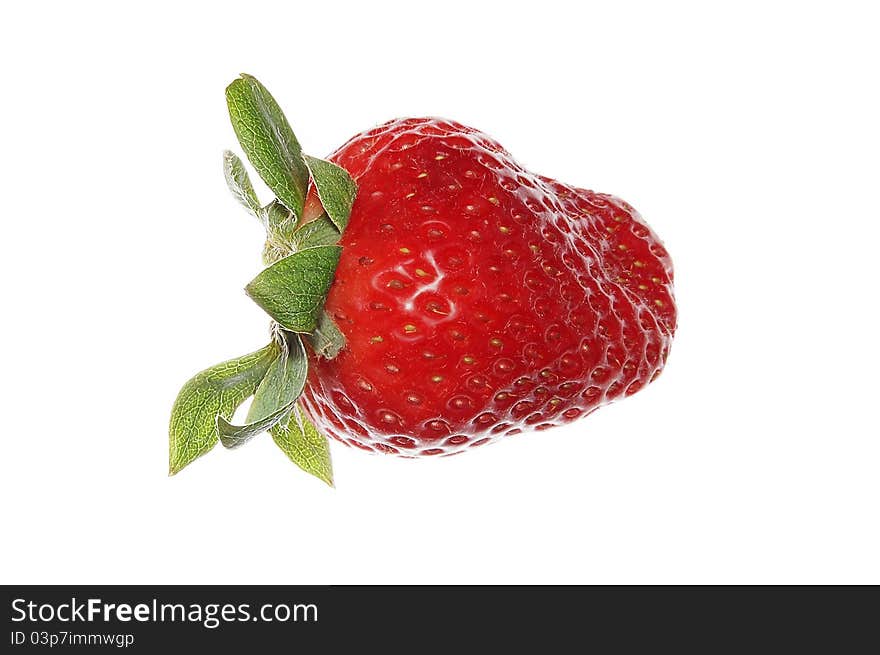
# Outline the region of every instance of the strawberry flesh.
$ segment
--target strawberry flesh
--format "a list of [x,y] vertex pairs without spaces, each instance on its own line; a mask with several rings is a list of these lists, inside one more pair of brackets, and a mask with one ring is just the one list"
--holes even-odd
[[342,243],[343,252],[326,307],[346,337],[346,347],[333,361],[314,356],[302,405],[321,431],[345,443],[368,450],[409,456],[453,454],[526,429],[544,429],[583,417],[600,406],[640,390],[662,371],[676,326],[672,261],[658,238],[630,205],[612,196],[576,188],[524,171],[499,144],[479,131],[440,118],[395,120],[354,137],[330,157],[356,179],[359,190]]

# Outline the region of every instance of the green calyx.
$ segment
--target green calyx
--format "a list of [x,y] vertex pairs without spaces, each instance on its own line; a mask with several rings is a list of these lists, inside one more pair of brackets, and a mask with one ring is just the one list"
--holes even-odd
[[[332,359],[345,347],[344,336],[323,307],[342,251],[337,244],[347,223],[358,188],[345,170],[330,162],[303,154],[299,143],[278,104],[260,82],[245,74],[227,86],[226,97],[232,125],[246,156],[276,198],[266,205],[260,204],[243,161],[231,151],[224,151],[224,173],[229,189],[242,206],[263,224],[267,235],[262,259],[267,267],[245,286],[246,293],[272,318],[272,341],[261,350],[207,369],[190,379],[179,393],[172,410],[169,432],[169,472],[172,476],[220,442],[226,449],[239,447],[261,432],[269,431],[275,443],[296,465],[332,486],[332,470],[327,440],[307,419],[298,401],[307,381],[308,359],[305,343],[320,357]],[[302,220],[310,182],[314,187],[324,212],[312,220]],[[244,426],[231,423],[235,410],[250,396],[254,397]]]

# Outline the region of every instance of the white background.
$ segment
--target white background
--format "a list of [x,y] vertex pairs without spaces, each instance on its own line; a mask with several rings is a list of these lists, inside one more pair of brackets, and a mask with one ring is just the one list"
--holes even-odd
[[[6,408],[0,464],[0,580],[4,583],[671,583],[880,583],[878,388],[878,40],[870,3],[690,3],[554,3],[536,3],[276,3],[106,3],[6,4],[0,23],[2,151],[2,393]],[[237,146],[226,115],[223,87],[243,70],[259,77],[280,100],[307,151],[323,156],[354,133],[398,115],[443,115],[486,130],[531,170],[623,197],[636,206],[665,241],[675,261],[680,327],[665,374],[646,391],[563,429],[520,437],[455,458],[410,461],[361,453],[333,443],[336,490],[300,473],[265,437],[234,453],[218,448],[173,479],[166,476],[168,414],[181,383],[203,367],[252,350],[266,342],[266,318],[241,289],[260,270],[261,229],[229,197],[221,175],[221,150]]]

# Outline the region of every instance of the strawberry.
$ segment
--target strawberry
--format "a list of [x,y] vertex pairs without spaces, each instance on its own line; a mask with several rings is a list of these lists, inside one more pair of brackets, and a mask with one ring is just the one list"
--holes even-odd
[[577,419],[618,398],[635,393],[660,374],[677,321],[672,293],[672,263],[662,244],[633,208],[615,197],[575,188],[525,171],[496,141],[471,128],[443,119],[418,118],[393,121],[352,138],[329,158],[350,173],[360,188],[341,242],[343,253],[325,306],[345,335],[347,347],[334,359],[314,359],[303,398],[306,411],[321,431],[351,445],[380,452],[413,455],[452,454],[531,427],[541,430]]
[[[578,419],[619,398],[632,395],[657,377],[665,363],[676,326],[671,259],[660,241],[631,206],[613,196],[577,188],[525,171],[499,144],[481,132],[451,121],[433,118],[398,119],[353,137],[325,161],[305,156],[273,97],[253,78],[243,75],[226,90],[233,126],[252,164],[278,197],[266,206],[260,205],[239,159],[227,152],[226,178],[235,196],[266,226],[265,270],[247,286],[247,292],[273,319],[273,340],[264,349],[206,370],[184,385],[171,416],[171,473],[176,472],[219,442],[235,448],[265,429],[293,462],[328,482],[332,481],[325,434],[365,450],[409,456],[451,455],[527,429],[541,430]],[[245,426],[231,425],[231,413],[249,395],[255,395]]]

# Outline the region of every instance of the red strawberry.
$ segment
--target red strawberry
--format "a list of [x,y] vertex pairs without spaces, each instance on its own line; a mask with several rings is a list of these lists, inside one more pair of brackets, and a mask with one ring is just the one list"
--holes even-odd
[[341,240],[342,256],[325,306],[345,336],[346,348],[333,360],[314,357],[302,403],[319,430],[344,442],[367,450],[408,455],[453,454],[529,428],[543,429],[575,420],[620,397],[631,395],[657,377],[664,365],[676,324],[671,261],[660,241],[631,206],[612,196],[576,188],[524,171],[498,143],[478,131],[451,121],[424,118],[393,121],[354,137],[329,158],[348,171],[358,184],[358,194]]
[[[232,152],[224,152],[224,174],[234,197],[265,227],[264,268],[246,287],[247,294],[273,319],[271,341],[263,348],[204,370],[184,384],[173,407],[169,429],[169,471],[173,475],[218,444],[235,449],[266,430],[286,456],[304,470],[332,485],[332,468],[325,434],[363,449],[408,456],[454,454],[504,436],[572,421],[621,396],[633,394],[655,378],[664,365],[676,324],[671,260],[656,236],[629,205],[609,195],[574,188],[523,170],[498,143],[477,131],[453,122],[430,118],[397,120],[354,137],[326,161],[305,154],[276,101],[254,77],[243,74],[225,89],[230,118],[243,151],[276,198],[267,204],[260,203],[243,162]],[[236,408],[253,396],[244,424],[232,423]]]

